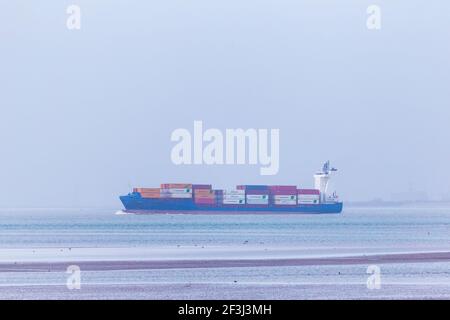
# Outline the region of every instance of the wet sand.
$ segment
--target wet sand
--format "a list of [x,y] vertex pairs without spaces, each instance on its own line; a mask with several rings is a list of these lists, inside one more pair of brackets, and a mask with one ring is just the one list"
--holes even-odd
[[298,284],[290,285],[286,284],[270,285],[264,284],[260,285],[250,284],[212,284],[137,284],[91,285],[82,285],[80,290],[68,290],[65,285],[13,286],[0,287],[0,297],[5,300],[14,299],[38,300],[43,299],[85,300],[146,299],[164,300],[193,299],[197,300],[210,299],[214,300],[218,299],[245,300],[259,299],[263,300],[270,299],[276,300],[283,299],[301,300],[316,299],[405,299],[450,299],[449,286],[425,285],[421,286],[411,285],[386,285],[380,290],[368,290],[364,284],[338,284],[304,285]]
[[209,268],[222,268],[263,267],[309,266],[332,265],[378,264],[409,263],[450,262],[450,252],[423,252],[418,253],[379,254],[332,257],[291,258],[279,259],[222,259],[168,260],[137,260],[85,261],[31,262],[4,262],[0,263],[0,272],[56,272],[65,271],[68,265],[76,265],[85,271],[140,270],[163,269]]

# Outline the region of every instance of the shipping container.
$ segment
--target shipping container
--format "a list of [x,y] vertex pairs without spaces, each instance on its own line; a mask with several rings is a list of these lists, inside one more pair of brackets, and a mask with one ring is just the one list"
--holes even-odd
[[246,202],[248,204],[269,204],[269,197],[266,195],[247,195]]
[[199,197],[212,197],[210,196],[215,197],[216,195],[217,194],[213,191],[208,191],[210,192],[204,192],[200,193],[198,192],[194,192],[194,196]]
[[297,196],[297,191],[296,189],[294,190],[273,190],[269,193],[274,196],[281,195],[292,195]]
[[249,194],[245,197],[248,199],[253,199],[257,200],[259,199],[268,200],[269,198],[269,196],[265,194]]
[[310,189],[305,190],[307,191],[303,190],[302,189],[302,193],[299,193],[298,196],[298,204],[319,204],[320,202],[320,193],[318,190]]
[[279,205],[282,206],[284,205],[289,206],[295,206],[297,205],[297,201],[295,200],[275,200],[273,204],[277,206]]
[[169,193],[173,194],[186,193],[192,193],[192,189],[187,188],[183,189],[177,188],[170,188],[168,189],[161,189],[161,193]]
[[245,195],[222,195],[224,196],[220,196],[216,197],[219,199],[228,200],[244,200],[245,202]]
[[298,189],[297,192],[300,196],[300,194],[305,195],[315,195],[313,194],[317,195],[320,195],[320,191],[316,189]]
[[299,205],[306,204],[318,204],[320,203],[319,199],[313,200],[308,200],[298,199],[298,203]]
[[194,196],[194,199],[214,199],[214,200],[218,198],[214,195],[212,196]]
[[199,195],[212,195],[214,196],[216,194],[214,190],[204,189],[194,189],[194,191],[193,191],[196,196]]
[[235,187],[237,188],[235,189],[248,191],[251,190],[269,190],[269,186],[267,185],[239,185]]
[[152,192],[140,192],[141,197],[144,198],[160,198],[161,196],[159,192],[158,193]]
[[250,200],[252,199],[246,201],[248,202],[245,203],[250,204],[260,204],[267,205],[269,204],[269,200]]
[[245,204],[245,199],[224,199],[220,202],[223,204]]
[[269,186],[269,190],[274,193],[287,192],[291,192],[296,193],[297,191],[297,186],[289,185],[291,186],[281,185],[271,185],[273,186]]
[[161,189],[192,189],[193,184],[177,183],[173,184],[167,183],[165,184],[161,184]]
[[298,195],[298,200],[306,200],[304,201],[313,200],[319,200],[320,198],[320,196],[318,195]]
[[193,184],[192,187],[192,189],[198,190],[196,189],[204,190],[208,190],[212,189],[212,185],[208,184]]
[[297,195],[274,195],[273,198],[275,200],[292,200],[296,201],[297,199]]
[[247,201],[247,203],[245,204],[250,205],[255,205],[268,206],[269,204],[269,202],[267,201]]
[[153,192],[156,193],[160,193],[160,188],[133,188],[133,192],[140,193],[144,192],[147,193]]
[[248,195],[268,195],[271,193],[267,190],[258,190],[254,189],[256,190],[245,190],[245,193]]
[[267,185],[238,185],[236,188],[236,189],[241,190],[247,190],[245,191],[254,190],[269,190],[269,186]]
[[224,196],[227,195],[245,195],[245,190],[223,190],[223,192],[222,192]]
[[228,193],[224,192],[224,193],[219,194],[216,196],[229,197],[245,197],[245,193],[236,193],[232,192]]
[[160,196],[162,198],[168,198],[172,199],[177,198],[192,198],[192,193],[161,193]]
[[297,204],[297,199],[275,199],[274,202],[274,204]]

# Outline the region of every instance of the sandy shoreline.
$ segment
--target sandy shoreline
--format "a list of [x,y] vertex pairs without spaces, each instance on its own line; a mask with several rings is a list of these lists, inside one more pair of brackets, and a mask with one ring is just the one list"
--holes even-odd
[[77,265],[85,271],[139,270],[166,269],[207,268],[259,267],[294,266],[335,265],[376,264],[400,263],[450,262],[450,252],[425,252],[421,253],[381,254],[348,256],[336,257],[302,258],[268,259],[216,259],[194,260],[137,260],[121,261],[117,260],[105,261],[70,261],[46,262],[42,261],[30,262],[4,262],[0,263],[0,272],[54,272],[65,271],[68,265]]
[[340,300],[351,299],[402,299],[450,299],[448,286],[438,286],[392,285],[386,286],[381,290],[368,290],[365,283],[357,284],[322,284],[318,285],[302,284],[287,284],[271,285],[241,284],[237,283],[227,284],[203,284],[199,283],[185,284],[144,284],[82,285],[81,290],[68,290],[64,284],[39,286],[10,286],[0,287],[0,298],[7,300],[13,299],[46,300],[112,300],[121,299],[186,300],[214,300],[219,299],[224,300],[252,300],[256,299],[267,300],[311,300],[336,299]]

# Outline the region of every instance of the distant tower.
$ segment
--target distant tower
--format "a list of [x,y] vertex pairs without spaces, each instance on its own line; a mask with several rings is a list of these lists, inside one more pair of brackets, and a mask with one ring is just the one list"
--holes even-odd
[[327,201],[327,192],[329,181],[333,172],[337,171],[337,169],[330,167],[330,161],[327,161],[323,166],[322,171],[318,172],[314,175],[314,181],[315,189],[319,190],[320,192],[320,201],[323,203]]

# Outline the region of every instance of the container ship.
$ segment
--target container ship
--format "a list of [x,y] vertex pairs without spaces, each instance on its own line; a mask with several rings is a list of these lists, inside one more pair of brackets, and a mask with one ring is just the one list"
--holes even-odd
[[193,214],[200,213],[238,213],[242,212],[263,213],[312,213],[316,214],[327,213],[342,213],[343,202],[339,201],[336,192],[329,194],[328,188],[331,176],[337,170],[331,167],[328,160],[323,166],[322,170],[314,174],[314,189],[307,189],[299,188],[295,185],[239,185],[233,190],[216,190],[209,184],[171,183],[161,184],[159,188],[134,188],[132,193],[119,197],[125,208],[125,212],[134,213],[189,213]]

